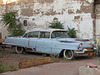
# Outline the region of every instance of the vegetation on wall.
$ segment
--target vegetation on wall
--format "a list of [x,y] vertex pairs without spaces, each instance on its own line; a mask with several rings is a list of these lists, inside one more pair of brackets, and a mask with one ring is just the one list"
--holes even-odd
[[24,33],[25,32],[22,28],[22,26],[17,24],[16,21],[16,16],[17,12],[7,12],[9,13],[4,13],[6,14],[2,15],[2,20],[5,26],[7,26],[7,29],[9,33],[9,36],[22,36]]
[[[48,27],[53,28],[60,29],[64,29],[63,23],[62,23],[58,21],[54,22],[56,21],[49,23],[52,24]],[[77,36],[76,37],[76,32],[75,28],[69,28],[68,26],[67,34],[72,38],[76,38]]]
[[63,29],[64,29],[63,25],[64,24],[58,21],[54,22],[49,23],[52,24],[48,27],[52,28]]
[[76,38],[77,36],[76,37],[76,32],[75,28],[69,28],[68,26],[67,34],[72,38]]

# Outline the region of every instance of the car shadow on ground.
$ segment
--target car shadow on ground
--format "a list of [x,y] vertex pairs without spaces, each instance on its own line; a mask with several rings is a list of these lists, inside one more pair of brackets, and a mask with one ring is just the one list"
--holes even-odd
[[10,49],[6,49],[4,50],[0,50],[0,52],[4,52],[5,55],[5,53],[11,55],[12,56],[16,56],[25,57],[23,56],[28,57],[37,58],[50,57],[54,59],[55,61],[62,62],[68,62],[75,61],[88,60],[93,58],[95,56],[91,57],[85,56],[80,56],[76,57],[72,60],[68,60],[63,58],[64,57],[59,57],[55,55],[42,53],[28,52],[23,52],[22,54],[18,54],[14,51],[16,50]]
[[55,58],[55,60],[59,62],[59,61],[62,62],[60,61],[65,62],[78,61],[84,60],[88,60],[93,58],[94,57],[96,56],[88,57],[90,56],[80,56],[73,58],[75,59],[69,60],[62,58],[64,57],[59,57],[55,55],[51,56],[51,54],[40,53],[36,53],[28,52],[23,54],[28,55],[33,55],[43,57],[48,57]]

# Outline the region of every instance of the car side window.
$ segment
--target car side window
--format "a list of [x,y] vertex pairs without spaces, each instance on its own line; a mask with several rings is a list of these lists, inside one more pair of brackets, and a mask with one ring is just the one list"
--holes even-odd
[[36,31],[34,32],[29,32],[28,35],[29,39],[30,37],[34,38],[38,38],[38,33],[40,33]]
[[62,38],[69,38],[69,37],[66,31],[54,31],[53,33],[52,31],[51,38],[59,38],[57,37]]
[[50,38],[50,32],[40,32],[40,38]]
[[52,32],[51,38],[55,38],[55,34],[53,33]]

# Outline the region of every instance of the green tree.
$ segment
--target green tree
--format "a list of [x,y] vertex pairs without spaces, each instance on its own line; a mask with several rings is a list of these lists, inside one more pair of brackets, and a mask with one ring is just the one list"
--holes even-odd
[[22,36],[24,33],[25,32],[22,28],[22,26],[17,24],[16,21],[16,16],[17,12],[8,12],[3,15],[2,16],[2,20],[5,26],[7,26],[7,29],[9,33],[9,36]]

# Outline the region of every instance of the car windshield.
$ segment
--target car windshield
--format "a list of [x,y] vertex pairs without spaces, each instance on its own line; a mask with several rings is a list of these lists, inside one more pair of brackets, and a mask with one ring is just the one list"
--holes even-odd
[[56,31],[52,32],[52,38],[69,38],[69,37],[66,31]]

